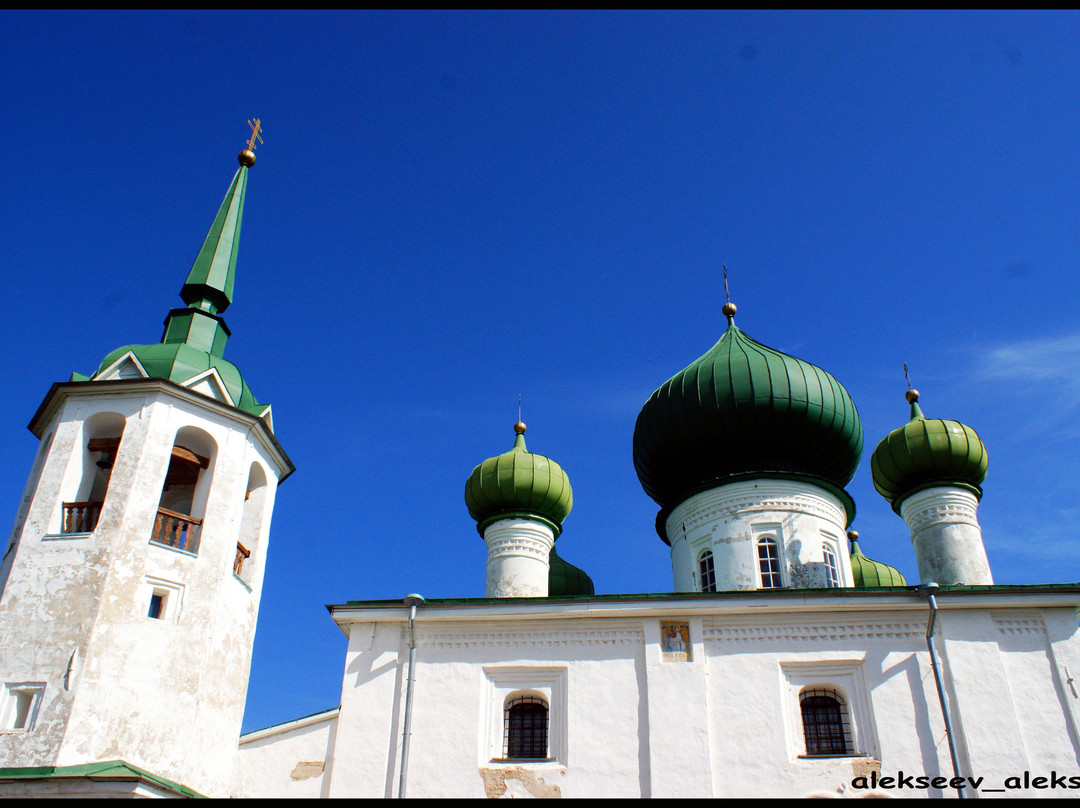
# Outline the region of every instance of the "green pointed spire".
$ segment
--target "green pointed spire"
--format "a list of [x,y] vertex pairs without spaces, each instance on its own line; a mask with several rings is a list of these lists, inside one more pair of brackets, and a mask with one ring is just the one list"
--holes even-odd
[[228,190],[180,293],[181,298],[192,308],[214,314],[220,314],[226,310],[232,299],[242,217],[247,182],[248,166],[241,164],[234,176]]
[[188,308],[171,310],[166,320],[162,343],[179,343],[187,345],[221,358],[230,332],[220,315],[231,304],[248,171],[254,163],[254,153],[246,149],[238,157],[240,166],[234,175],[227,192],[180,293]]
[[231,302],[248,170],[255,163],[254,142],[260,139],[261,123],[256,119],[252,124],[253,134],[247,149],[239,153],[240,167],[235,174],[180,294],[188,308],[171,309],[165,321],[164,333],[159,343],[148,345],[125,345],[109,353],[91,378],[117,373],[116,363],[130,352],[140,367],[135,371],[153,378],[163,378],[183,385],[213,369],[232,404],[238,408],[259,416],[267,415],[268,406],[257,401],[237,367],[222,357],[230,332],[221,314]]

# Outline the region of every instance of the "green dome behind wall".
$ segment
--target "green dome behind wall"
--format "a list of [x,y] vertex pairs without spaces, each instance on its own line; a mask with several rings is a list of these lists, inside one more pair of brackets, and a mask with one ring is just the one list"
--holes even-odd
[[549,558],[549,597],[592,596],[595,592],[593,581],[584,571],[561,558],[553,546]]
[[853,531],[848,533],[851,544],[850,559],[854,588],[908,586],[905,577],[895,568],[883,563],[872,560],[862,553],[858,544],[858,533]]

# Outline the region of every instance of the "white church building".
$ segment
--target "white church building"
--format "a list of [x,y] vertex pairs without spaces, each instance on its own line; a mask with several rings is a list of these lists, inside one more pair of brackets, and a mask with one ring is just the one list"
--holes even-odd
[[295,469],[274,432],[270,408],[257,402],[237,367],[223,358],[239,238],[253,137],[180,294],[186,306],[170,311],[160,343],[119,347],[106,356],[95,373],[52,385],[29,427],[41,441],[0,566],[0,796],[280,797],[924,797],[1067,796],[1080,794],[1080,692],[1069,671],[1080,672],[1079,584],[994,585],[976,512],[987,470],[987,450],[970,426],[923,415],[916,390],[908,390],[909,418],[880,440],[870,459],[876,488],[909,527],[922,585],[909,585],[895,569],[864,556],[850,527],[855,505],[846,491],[863,454],[863,429],[852,398],[827,371],[758,343],[736,327],[734,304],[723,306],[728,328],[702,357],[661,384],[642,407],[633,438],[633,462],[644,491],[658,503],[657,534],[671,548],[670,594],[596,594],[589,576],[557,556],[554,546],[573,503],[570,479],[555,460],[530,452],[519,421],[509,450],[480,463],[465,483],[465,505],[488,549],[485,597],[356,601],[331,606],[331,617],[348,639],[338,708],[240,736],[276,487]]

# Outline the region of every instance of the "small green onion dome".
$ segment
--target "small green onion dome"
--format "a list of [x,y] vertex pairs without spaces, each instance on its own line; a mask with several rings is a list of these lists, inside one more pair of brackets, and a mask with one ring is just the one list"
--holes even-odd
[[128,345],[115,349],[106,356],[93,376],[98,375],[130,350],[151,378],[160,378],[182,384],[213,367],[220,376],[231,398],[238,408],[255,415],[261,415],[267,406],[258,402],[235,364],[218,356],[184,343],[156,343],[147,345]]
[[549,597],[580,596],[590,596],[595,594],[593,581],[583,570],[567,562],[557,555],[553,546],[549,558]]
[[572,508],[572,491],[568,477],[558,463],[544,456],[527,452],[524,439],[525,425],[519,421],[515,426],[516,438],[513,448],[508,452],[486,460],[474,468],[466,483],[465,498],[470,515],[477,521],[477,528],[481,535],[490,523],[499,519],[521,516],[540,520],[553,528],[556,538],[561,532],[561,524]]
[[875,561],[862,554],[857,541],[859,533],[851,530],[848,534],[851,548],[850,559],[854,588],[878,587],[907,586],[906,578],[896,569],[883,563]]
[[825,370],[755,342],[734,325],[734,305],[724,309],[730,323],[720,340],[704,355],[667,381],[650,396],[638,415],[633,438],[633,463],[644,491],[664,508],[671,508],[693,493],[729,478],[761,473],[791,474],[821,479],[841,489],[854,477],[862,452],[862,425],[855,406],[846,390]]
[[874,486],[898,514],[902,501],[916,491],[936,485],[949,485],[965,487],[981,498],[980,485],[985,479],[989,462],[986,447],[973,429],[957,421],[925,418],[918,404],[918,390],[909,390],[906,396],[911,405],[911,420],[902,427],[894,430],[880,442],[870,458]]

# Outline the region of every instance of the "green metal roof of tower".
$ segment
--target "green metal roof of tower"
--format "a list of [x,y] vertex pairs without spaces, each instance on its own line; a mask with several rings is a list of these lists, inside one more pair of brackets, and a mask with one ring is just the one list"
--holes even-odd
[[850,560],[854,587],[859,588],[897,586],[901,587],[908,586],[905,577],[896,569],[883,563],[872,560],[862,553],[858,544],[858,532],[851,531],[847,534],[850,541]]
[[919,490],[937,485],[949,485],[965,487],[981,498],[980,484],[985,480],[988,466],[988,455],[984,444],[973,429],[957,421],[925,418],[918,403],[919,391],[909,389],[905,395],[911,406],[911,419],[904,426],[894,430],[880,442],[871,457],[871,470],[876,490],[890,502],[894,511],[899,513],[901,504],[905,498]]
[[73,380],[97,379],[130,352],[145,375],[184,384],[212,369],[216,372],[232,403],[237,408],[258,416],[266,414],[269,405],[258,403],[236,365],[222,358],[230,332],[221,314],[232,301],[236,264],[249,168],[255,164],[254,145],[262,126],[257,118],[252,126],[253,136],[238,158],[240,163],[209,231],[181,290],[180,296],[188,306],[171,310],[165,320],[163,337],[159,343],[144,345],[125,345],[108,353],[91,378],[73,373]]
[[516,436],[514,446],[510,451],[484,461],[475,467],[466,482],[465,499],[470,514],[477,522],[477,528],[481,535],[491,522],[516,516],[537,519],[552,527],[557,538],[561,531],[561,524],[572,508],[572,491],[568,477],[558,463],[544,456],[527,452],[524,439],[525,425],[519,421],[515,426]]
[[760,475],[810,478],[839,489],[852,518],[854,509],[842,488],[854,477],[862,452],[862,425],[854,404],[844,387],[829,373],[809,363],[767,347],[746,336],[734,323],[735,304],[727,303],[723,310],[729,321],[725,333],[708,352],[660,386],[642,407],[636,422],[633,441],[633,463],[644,490],[663,508],[670,508],[696,492],[727,481]]

